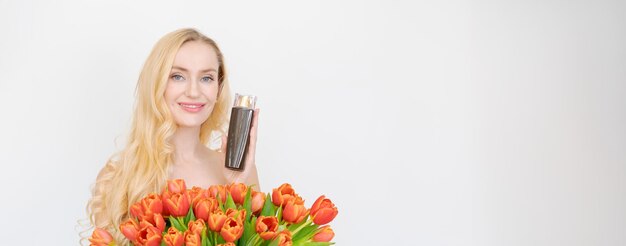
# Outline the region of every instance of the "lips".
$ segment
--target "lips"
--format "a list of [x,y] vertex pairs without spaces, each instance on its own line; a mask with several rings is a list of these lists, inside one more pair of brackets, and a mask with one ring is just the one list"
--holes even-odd
[[178,103],[184,111],[191,112],[193,113],[201,111],[204,108],[205,104],[199,103]]

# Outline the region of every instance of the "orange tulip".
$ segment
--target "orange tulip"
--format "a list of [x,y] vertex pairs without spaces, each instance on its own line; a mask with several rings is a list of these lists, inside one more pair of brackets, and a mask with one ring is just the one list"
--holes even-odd
[[196,203],[193,208],[195,217],[198,218],[202,219],[207,222],[208,222],[209,214],[218,209],[218,203],[216,199],[214,198],[200,198]]
[[330,227],[331,226],[322,226],[324,227],[320,228],[318,232],[314,235],[312,240],[315,242],[330,242],[335,235],[333,231]]
[[294,224],[300,223],[308,214],[308,212],[304,205],[304,201],[299,198],[295,199],[292,199],[287,201],[284,207],[283,214],[282,214],[284,222],[285,221]]
[[253,191],[252,194],[251,209],[253,213],[257,213],[261,211],[265,202],[265,198],[266,198],[265,194],[261,192]]
[[194,221],[189,221],[187,231],[192,233],[201,235],[202,230],[206,227],[205,222],[202,220],[196,220]]
[[152,218],[154,214],[161,214],[163,211],[163,205],[162,201],[161,196],[155,193],[150,193],[149,195],[138,202],[132,205],[130,209],[130,213],[136,218],[141,219]]
[[217,244],[217,246],[235,246],[237,245],[232,242],[226,242],[228,243],[221,244]]
[[140,228],[139,224],[133,219],[129,219],[125,221],[120,225],[120,230],[123,235],[128,239],[131,241],[135,242],[137,238]]
[[[170,216],[169,212],[166,206],[165,205],[165,200],[169,199],[171,197],[173,193],[167,191],[167,187],[166,187],[162,190],[161,197],[161,198],[163,206],[163,210],[162,215],[165,216]],[[132,207],[131,208],[132,210]]]
[[234,218],[227,218],[220,232],[220,234],[225,241],[228,242],[233,242],[237,240],[242,236],[243,230],[243,225],[241,221]]
[[168,180],[167,183],[168,191],[172,193],[181,193],[187,190],[185,182],[183,179],[176,179],[174,180]]
[[227,218],[227,217],[224,213],[224,212],[219,209],[217,209],[209,215],[208,223],[209,227],[212,231],[219,232],[222,228]]
[[141,207],[141,202],[138,202],[134,204],[130,207],[130,212],[134,219],[135,218],[140,219],[144,216],[144,212],[142,206]]
[[337,209],[330,199],[325,198],[323,194],[315,201],[311,208],[311,216],[314,223],[318,225],[323,225],[328,223],[332,221],[336,217],[338,213]]
[[165,229],[165,222],[163,216],[159,214],[154,214],[153,217],[148,220],[141,220],[139,226],[140,224],[140,228],[143,228],[147,226],[152,226],[157,228],[161,232],[163,232]]
[[156,227],[152,226],[146,226],[139,231],[137,239],[137,244],[141,245],[152,246],[159,246],[161,242],[161,232]]
[[230,185],[229,190],[234,202],[237,204],[242,205],[246,196],[248,188],[245,184],[241,183],[237,183]]
[[271,216],[259,216],[257,220],[255,228],[256,228],[256,231],[262,239],[267,240],[273,239],[275,235],[278,228],[278,221],[277,217]]
[[243,223],[244,220],[246,215],[246,210],[240,210],[229,208],[226,212],[227,217],[236,219]]
[[182,246],[184,242],[184,234],[175,229],[175,227],[170,227],[167,232],[163,237],[163,240],[167,246]]
[[204,189],[195,186],[191,188],[193,189],[188,190],[189,197],[190,203],[192,207],[195,206],[200,199],[208,197],[207,194]]
[[179,217],[186,216],[189,210],[190,206],[189,202],[188,195],[184,193],[170,193],[171,196],[163,200],[164,204],[165,210],[167,210],[171,216]]
[[185,246],[201,246],[202,244],[201,237],[200,233],[194,233],[190,231],[186,231],[185,234]]
[[299,198],[299,197],[295,192],[295,191],[291,186],[290,184],[286,183],[284,183],[276,189],[273,189],[272,196],[272,202],[277,206],[284,206],[288,200]]
[[292,244],[292,235],[290,231],[285,229],[277,234],[275,238],[275,241],[277,238],[278,242],[278,245],[281,246],[291,246]]
[[228,188],[227,186],[219,185],[211,185],[208,190],[209,196],[217,199],[218,195],[222,203],[225,203],[227,196],[227,192]]
[[113,238],[109,232],[105,230],[100,228],[96,228],[89,239],[91,245],[98,246],[108,246],[112,241],[113,243]]

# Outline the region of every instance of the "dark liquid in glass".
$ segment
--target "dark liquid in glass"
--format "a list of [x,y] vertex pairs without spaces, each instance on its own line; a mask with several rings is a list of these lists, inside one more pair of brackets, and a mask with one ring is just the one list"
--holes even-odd
[[225,167],[233,170],[244,171],[245,158],[249,141],[249,136],[253,114],[253,109],[242,107],[233,107],[232,109],[228,133]]

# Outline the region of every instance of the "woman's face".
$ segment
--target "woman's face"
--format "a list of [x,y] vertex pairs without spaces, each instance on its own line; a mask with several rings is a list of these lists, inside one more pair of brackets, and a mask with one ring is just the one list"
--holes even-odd
[[190,41],[183,44],[176,55],[173,65],[171,69],[164,97],[176,123],[181,127],[195,127],[199,126],[208,119],[214,107],[218,94],[219,87],[218,82],[218,69],[219,65],[216,53],[212,47],[199,41]]

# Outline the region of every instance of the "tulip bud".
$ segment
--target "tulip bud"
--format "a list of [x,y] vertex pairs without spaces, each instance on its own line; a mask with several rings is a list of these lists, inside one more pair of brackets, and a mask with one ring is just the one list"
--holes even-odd
[[264,205],[266,196],[261,192],[259,192],[253,191],[252,199],[251,204],[251,209],[253,213],[256,213],[260,212]]
[[220,234],[225,241],[228,242],[233,242],[237,240],[242,236],[243,232],[243,225],[241,221],[236,219],[237,218],[227,218],[220,232]]
[[224,212],[219,209],[215,210],[217,211],[212,212],[209,216],[208,224],[210,229],[215,232],[220,232],[227,218],[227,217],[224,213]]
[[202,198],[197,201],[197,202],[194,207],[194,214],[197,218],[202,219],[207,222],[210,214],[211,213],[217,209],[218,209],[218,203],[216,199],[214,198]]
[[287,201],[284,207],[283,214],[283,220],[290,223],[295,224],[300,223],[308,214],[308,212],[304,205],[304,201],[300,199],[293,199],[288,201]]
[[133,219],[129,219],[125,221],[120,225],[120,230],[123,235],[128,239],[133,242],[137,239],[140,228],[140,227],[137,222]]
[[318,232],[313,236],[312,240],[315,242],[330,242],[334,236],[335,235],[333,231],[330,227],[331,226],[322,226],[324,227],[320,228]]
[[272,202],[277,206],[284,206],[286,202],[287,201],[299,197],[295,192],[291,185],[287,183],[285,183],[278,187],[280,188],[273,189],[272,196]]
[[227,242],[223,244],[217,244],[217,246],[235,246],[237,245],[232,242]]
[[228,208],[226,212],[227,217],[236,219],[243,223],[244,220],[246,215],[246,210],[240,210]]
[[207,194],[204,189],[195,186],[191,189],[186,192],[188,193],[191,206],[194,207],[200,199],[209,197],[207,195]]
[[167,181],[168,191],[174,193],[181,193],[187,190],[185,182],[183,179],[176,179],[174,180],[169,180]]
[[165,229],[165,222],[163,216],[160,214],[154,214],[153,217],[145,220],[141,220],[139,225],[141,229],[147,226],[151,226],[155,227],[161,232],[163,232]]
[[234,202],[237,204],[242,205],[245,199],[247,192],[248,187],[245,184],[241,183],[236,183],[231,185],[230,184],[229,190]]
[[190,205],[189,202],[188,196],[184,193],[173,193],[170,197],[164,200],[164,206],[171,216],[179,217],[186,216],[189,210]]
[[93,232],[91,237],[89,238],[90,244],[96,246],[108,246],[112,241],[113,243],[113,238],[109,232],[105,230],[100,228],[96,228]]
[[278,240],[278,245],[281,246],[291,246],[292,244],[292,235],[290,231],[286,229],[277,234],[274,240]]
[[156,227],[150,226],[146,226],[139,231],[137,240],[137,244],[141,245],[154,246],[159,246],[161,242],[161,232]]
[[314,223],[318,225],[322,225],[326,224],[330,222],[335,218],[338,213],[337,209],[330,199],[326,199],[324,195],[322,195],[316,200],[311,208],[311,216]]
[[277,217],[271,216],[259,216],[257,220],[255,228],[260,237],[265,240],[271,240],[276,234],[276,232],[278,228],[278,221]]
[[221,185],[211,185],[208,190],[209,196],[217,199],[218,195],[222,203],[224,203],[226,202],[227,194],[227,189],[228,187]]
[[203,220],[197,220],[193,221],[189,221],[187,231],[195,234],[199,234],[199,236],[204,228],[205,228],[205,224]]
[[201,246],[201,237],[200,233],[194,233],[190,231],[186,231],[185,234],[185,246]]
[[170,227],[167,232],[163,237],[163,240],[167,246],[182,246],[184,242],[184,237],[183,233],[175,229],[175,227]]

